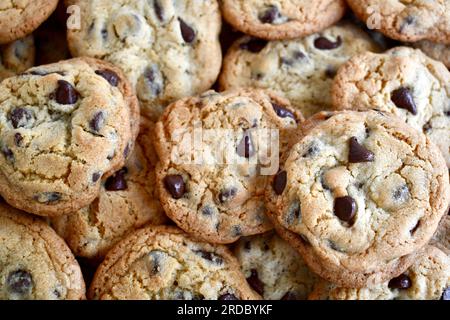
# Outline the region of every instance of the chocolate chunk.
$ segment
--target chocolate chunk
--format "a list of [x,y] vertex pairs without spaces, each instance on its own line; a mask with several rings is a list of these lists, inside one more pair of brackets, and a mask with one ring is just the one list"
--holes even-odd
[[253,53],[258,53],[263,50],[266,46],[268,42],[265,40],[260,39],[256,38],[252,38],[246,42],[240,44],[240,49],[246,50]]
[[10,273],[7,278],[7,288],[11,293],[23,296],[30,294],[33,288],[33,282],[32,275],[28,272],[24,270],[17,270]]
[[442,300],[446,301],[450,300],[450,287],[447,287],[443,292],[440,300]]
[[128,171],[126,167],[124,167],[108,178],[105,183],[105,189],[108,191],[119,191],[126,190],[127,188],[127,183],[125,177],[125,175]]
[[9,119],[11,122],[14,128],[16,128],[25,127],[32,118],[32,113],[29,109],[22,108],[18,107],[20,108],[15,108],[11,111],[9,115]]
[[391,97],[392,102],[399,108],[408,110],[410,112],[414,115],[418,114],[417,113],[417,108],[413,98],[413,96],[411,92],[408,88],[402,87],[392,92]]
[[109,82],[111,86],[117,87],[119,82],[119,79],[118,74],[111,70],[105,69],[103,70],[98,70],[94,72],[98,75],[99,75]]
[[78,92],[75,89],[70,83],[64,80],[58,80],[58,86],[55,92],[52,96],[59,104],[67,105],[71,104],[75,104],[78,100],[79,96]]
[[341,46],[342,42],[342,40],[340,36],[338,36],[336,42],[334,42],[330,40],[325,37],[321,36],[316,39],[315,38],[314,45],[317,49],[324,50],[330,50],[335,49]]
[[95,182],[97,182],[100,178],[102,174],[99,172],[95,172],[97,173],[93,173],[92,177],[92,181]]
[[247,130],[246,132],[245,130],[243,137],[237,147],[236,151],[239,156],[243,157],[248,158],[252,157],[255,153],[255,152],[250,132]]
[[403,274],[399,276],[390,280],[388,284],[388,287],[392,289],[407,289],[411,287],[412,283],[411,279],[405,274]]
[[299,300],[296,294],[289,291],[285,293],[281,299],[282,300]]
[[103,127],[105,122],[105,116],[103,112],[102,111],[98,111],[100,112],[95,113],[90,122],[89,121],[89,126],[91,130],[98,133]]
[[216,265],[220,265],[224,262],[222,257],[212,252],[205,251],[203,250],[198,250],[193,252],[200,256],[204,259],[209,261]]
[[352,197],[348,196],[343,196],[345,197],[340,197],[335,199],[334,204],[334,214],[341,220],[347,222],[351,222],[353,219],[355,215],[357,210],[357,206],[355,201]]
[[223,294],[218,297],[218,300],[226,301],[227,300],[241,300],[237,298],[234,294],[230,293],[226,292],[228,293]]
[[180,28],[181,32],[183,38],[186,43],[191,43],[195,40],[196,36],[195,30],[191,28],[183,19],[179,18],[178,19],[180,24]]
[[2,152],[7,161],[12,162],[14,162],[15,158],[14,160],[14,152],[13,154],[12,150],[5,146],[2,147]]
[[164,13],[162,5],[161,6],[160,0],[154,0],[153,5],[154,10],[157,18],[162,22],[164,21]]
[[230,187],[232,188],[227,188],[223,190],[220,192],[218,197],[220,202],[223,203],[228,202],[233,199],[236,195],[238,190],[234,187]]
[[248,284],[259,294],[262,295],[264,291],[264,285],[260,279],[259,280],[258,274],[256,269],[252,269],[251,271],[251,275],[247,279]]
[[22,145],[23,137],[20,133],[15,133],[14,137],[14,141],[16,146],[19,147]]
[[171,195],[173,199],[178,199],[182,198],[186,191],[185,188],[185,184],[182,176],[180,175],[169,175],[164,178],[163,182],[166,189]]
[[273,108],[276,113],[280,118],[284,118],[288,117],[293,119],[296,120],[296,119],[293,113],[289,110],[275,103],[272,103]]
[[277,7],[274,6],[270,6],[263,12],[258,16],[259,20],[263,23],[267,23],[271,24],[272,23],[279,17],[280,17],[280,13]]
[[370,162],[374,161],[374,154],[359,143],[356,137],[352,137],[349,141],[349,154],[348,158],[350,163]]
[[275,175],[272,186],[274,190],[277,195],[281,195],[283,192],[286,186],[287,182],[287,172],[285,171],[280,171]]

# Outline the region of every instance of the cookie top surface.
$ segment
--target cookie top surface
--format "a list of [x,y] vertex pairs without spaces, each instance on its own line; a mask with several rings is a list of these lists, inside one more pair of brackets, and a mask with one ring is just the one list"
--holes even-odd
[[396,0],[387,1],[383,0],[348,0],[347,2],[358,17],[372,27],[381,31],[389,37],[400,41],[411,42],[422,40],[430,40],[445,43],[450,43],[450,0],[412,0],[408,1]]
[[0,47],[0,81],[6,78],[22,72],[30,68],[34,65],[35,59],[35,50],[34,39],[31,35],[24,38],[20,39],[8,44],[4,45]]
[[302,120],[301,115],[292,111],[288,102],[268,92],[254,89],[241,89],[217,93],[211,90],[198,97],[186,98],[170,105],[156,126],[156,147],[160,160],[157,170],[157,183],[161,202],[168,216],[187,232],[207,241],[217,243],[228,243],[236,241],[239,237],[264,232],[271,228],[266,218],[263,198],[265,186],[269,176],[275,173],[278,167],[278,153],[286,136],[297,127],[297,122]]
[[8,43],[32,33],[39,25],[47,19],[56,8],[59,0],[16,0],[12,1],[2,1],[0,4],[0,44]]
[[118,69],[107,63],[88,58],[80,58],[34,68],[21,75],[5,79],[0,86],[0,181],[3,187],[0,192],[7,202],[16,207],[40,215],[55,216],[73,212],[87,205],[97,196],[102,176],[110,174],[122,167],[134,138],[130,121],[131,110],[128,102],[132,98],[120,90],[130,87],[122,84],[126,82]]
[[237,261],[231,254],[226,247],[199,242],[194,240],[175,227],[149,226],[134,233],[123,240],[109,252],[97,271],[89,291],[90,298],[95,299],[194,300],[202,299],[213,300],[236,300],[259,299],[258,295],[251,290],[239,268]]
[[413,127],[424,132],[440,149],[446,159],[447,164],[450,168],[450,73],[444,65],[429,58],[420,51],[405,47],[398,47],[381,54],[376,54],[368,52],[354,57],[340,68],[334,82],[332,90],[333,106],[338,110],[349,109],[365,111],[371,109],[375,109],[394,114],[401,118]]
[[158,225],[164,223],[168,220],[163,211],[156,194],[155,179],[155,166],[158,158],[152,144],[154,124],[143,125],[134,149],[124,167],[103,182],[101,187],[99,196],[88,206],[74,213],[53,219],[52,224],[58,234],[62,236],[77,256],[95,260],[99,260],[103,258],[109,249],[125,235],[146,224]]
[[81,10],[81,30],[72,29],[68,31],[69,48],[74,56],[88,56],[105,59],[121,67],[134,87],[141,103],[142,113],[155,120],[168,104],[180,98],[200,93],[209,89],[215,81],[220,71],[222,54],[218,38],[221,26],[221,17],[217,1],[190,0],[186,1],[165,1],[161,0],[149,1],[71,0],[67,3],[78,5]]
[[266,2],[255,0],[225,0],[221,2],[224,18],[237,29],[245,33],[256,37],[271,40],[299,38],[317,32],[335,23],[344,15],[346,6],[344,0],[322,0],[313,2],[306,0],[278,0]]
[[85,287],[80,268],[66,244],[48,225],[38,218],[34,218],[1,202],[0,207],[0,237],[1,241],[0,252],[1,267],[0,272],[0,299],[26,300],[30,299],[43,300],[76,299],[83,299],[85,295]]
[[450,193],[447,166],[437,147],[423,134],[394,117],[374,111],[362,112],[346,111],[337,113],[320,113],[308,121],[314,122],[288,154],[287,159],[267,191],[267,198],[272,200],[276,212],[272,214],[273,221],[284,230],[289,241],[298,248],[310,267],[325,279],[343,286],[360,287],[383,282],[391,276],[395,276],[404,271],[412,261],[407,257],[426,244],[431,238],[448,207]]
[[411,45],[421,50],[426,54],[433,59],[440,61],[448,68],[450,68],[450,44],[444,45],[446,44],[441,44],[432,42],[427,40],[423,40],[412,44]]
[[308,268],[301,257],[288,243],[283,240],[274,232],[269,232],[265,234],[242,238],[237,242],[234,252],[238,260],[249,285],[265,299],[272,300],[305,300],[311,292],[318,279]]
[[450,299],[450,258],[437,248],[432,246],[427,246],[418,256],[415,263],[401,275],[386,282],[372,287],[358,289],[341,287],[325,282],[318,283],[309,298],[313,300],[429,300]]
[[311,35],[301,39],[269,42],[248,37],[244,37],[237,41],[228,52],[224,60],[224,65],[220,80],[221,89],[237,88],[249,86],[273,90],[286,98],[307,117],[321,110],[328,109],[331,105],[331,99],[329,94],[334,76],[338,68],[351,57],[356,54],[368,51],[378,51],[375,43],[367,34],[357,27],[348,23],[343,23],[329,28],[319,33]]

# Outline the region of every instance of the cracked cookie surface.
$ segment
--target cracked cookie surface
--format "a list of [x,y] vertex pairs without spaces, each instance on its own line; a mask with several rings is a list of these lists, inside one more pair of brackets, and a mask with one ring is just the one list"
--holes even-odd
[[450,168],[450,73],[443,64],[429,58],[420,51],[405,47],[397,47],[382,54],[366,53],[354,57],[340,68],[334,82],[332,90],[333,107],[338,110],[348,109],[364,111],[374,109],[394,114],[413,127],[423,132],[439,147],[445,158]]
[[354,55],[368,51],[378,51],[378,47],[370,37],[359,28],[348,23],[343,23],[329,28],[319,33],[311,35],[301,39],[269,42],[248,37],[243,37],[234,44],[225,57],[223,70],[220,77],[220,84],[222,89],[227,89],[251,86],[264,89],[270,89],[286,98],[307,117],[317,112],[331,107],[330,91],[333,79],[339,67]]
[[400,41],[411,42],[422,40],[429,40],[442,43],[450,43],[450,0],[392,0],[388,1],[382,0],[348,0],[347,2],[354,12],[360,19],[373,26],[389,37]]
[[271,40],[299,38],[322,30],[338,21],[344,15],[346,6],[344,0],[321,0],[312,2],[307,0],[273,0],[269,1],[249,0],[222,0],[222,9],[224,18],[237,29],[247,34],[260,38]]
[[323,281],[317,284],[309,299],[314,300],[440,300],[450,300],[450,258],[437,248],[432,246],[427,246],[418,256],[416,262],[401,275],[384,283],[370,287],[357,289],[340,287]]
[[90,203],[97,196],[102,175],[106,177],[123,166],[126,157],[131,150],[139,123],[130,124],[130,119],[136,118],[137,106],[136,99],[121,72],[116,68],[108,63],[88,58],[79,58],[29,69],[26,73],[6,79],[0,84],[0,182],[3,186],[0,192],[7,202],[20,209],[40,215],[49,216],[56,216],[76,211]]
[[187,98],[170,105],[156,126],[156,148],[161,162],[157,168],[157,183],[161,202],[167,215],[179,225],[183,230],[209,242],[220,243],[230,243],[236,241],[239,237],[261,233],[271,228],[265,214],[266,210],[263,199],[265,186],[270,174],[275,173],[278,167],[278,150],[283,148],[283,144],[289,134],[296,129],[297,123],[302,121],[302,115],[291,110],[288,101],[268,92],[254,89],[239,89],[220,93],[209,91],[200,96]]
[[110,251],[97,271],[89,291],[90,299],[176,300],[244,300],[260,298],[247,284],[236,260],[225,246],[209,244],[197,241],[187,235],[177,228],[161,226],[149,226],[134,233],[123,240]]
[[34,65],[35,59],[35,50],[34,39],[32,35],[31,35],[8,44],[4,45],[0,47],[0,81],[8,77],[15,75],[24,71],[30,68]]
[[234,249],[234,253],[238,260],[249,285],[266,300],[305,300],[311,292],[315,283],[318,281],[318,277],[310,271],[299,254],[286,242],[274,232],[269,232],[265,234],[241,238],[237,243]]
[[0,299],[5,300],[66,300],[85,299],[85,285],[79,266],[70,250],[61,238],[43,221],[11,207],[0,200]]
[[270,216],[279,234],[298,250],[312,270],[328,281],[347,287],[363,287],[381,283],[400,274],[414,262],[414,253],[428,242],[436,230],[441,219],[447,212],[450,194],[448,171],[440,151],[425,135],[396,118],[383,113],[372,111],[365,112],[345,111],[334,113],[319,113],[304,124],[305,129],[301,137],[288,154],[286,161],[268,186],[266,196],[273,211]]
[[114,1],[104,0],[71,0],[67,3],[78,5],[81,9],[81,30],[68,30],[69,48],[74,56],[88,56],[104,59],[121,67],[124,71],[135,89],[141,104],[142,113],[155,120],[169,103],[183,97],[198,94],[209,89],[215,81],[220,71],[222,55],[219,40],[219,34],[221,26],[221,17],[217,1],[189,0],[190,1],[172,0],[133,1],[127,0]]
[[31,33],[43,22],[47,19],[56,8],[59,0],[8,0],[6,1],[1,1],[0,6],[0,44],[5,44],[26,36]]

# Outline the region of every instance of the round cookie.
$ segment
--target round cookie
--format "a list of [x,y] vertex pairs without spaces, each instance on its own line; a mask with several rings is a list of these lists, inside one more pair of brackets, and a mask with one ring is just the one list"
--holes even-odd
[[222,10],[224,17],[232,26],[241,31],[252,36],[269,40],[277,40],[297,38],[305,36],[322,30],[335,23],[341,19],[345,12],[346,6],[344,0],[321,0],[312,2],[308,0],[273,0],[269,1],[249,0],[222,0]]
[[446,300],[450,300],[450,258],[437,248],[432,246],[427,246],[418,256],[416,262],[401,275],[383,283],[370,287],[357,289],[340,287],[324,281],[317,284],[309,298],[311,300],[437,300],[441,299]]
[[337,113],[320,113],[306,121],[302,136],[288,154],[287,159],[267,189],[266,198],[270,203],[270,217],[280,235],[298,250],[310,268],[323,278],[340,286],[360,288],[381,283],[404,272],[415,261],[414,253],[428,243],[442,218],[447,212],[450,194],[448,170],[438,148],[424,135],[399,119],[380,112],[370,111],[364,112],[344,111]]
[[266,300],[305,300],[312,291],[314,284],[318,281],[318,277],[310,271],[299,254],[286,242],[273,232],[269,232],[265,234],[242,238],[237,242],[234,252],[240,264],[242,270],[250,286]]
[[450,73],[443,64],[429,58],[420,51],[405,47],[398,47],[381,54],[376,54],[368,52],[354,57],[340,68],[334,82],[332,89],[333,104],[336,110],[350,109],[363,111],[373,109],[389,112],[401,118],[413,127],[425,133],[439,147],[445,158],[450,168]]
[[412,46],[421,50],[430,57],[435,60],[441,61],[446,67],[450,69],[450,44],[444,45],[446,44],[441,44],[432,42],[430,41],[424,40],[411,44]]
[[450,0],[412,0],[408,1],[396,0],[387,1],[383,0],[348,0],[347,2],[356,15],[368,25],[380,31],[389,37],[399,41],[410,42],[415,42],[421,40],[429,40],[442,43],[450,43]]
[[0,4],[0,44],[5,44],[26,36],[31,33],[43,22],[47,19],[56,8],[59,0],[22,0],[20,1],[2,1]]
[[157,156],[153,148],[154,124],[146,121],[142,125],[141,131],[134,149],[123,168],[102,183],[99,196],[88,206],[74,213],[53,219],[52,224],[58,234],[64,238],[76,256],[86,258],[90,260],[102,260],[111,247],[125,235],[147,224],[159,225],[164,223],[168,220],[163,211],[156,194],[155,179],[155,167],[157,160]]
[[258,295],[248,286],[236,260],[231,254],[226,247],[200,242],[190,237],[177,228],[164,226],[150,226],[137,231],[120,242],[109,252],[97,271],[89,290],[89,298],[94,299],[149,300],[237,300],[259,299]]
[[0,259],[1,263],[0,274],[0,300],[73,300],[85,298],[85,286],[80,268],[70,250],[61,238],[44,222],[38,218],[30,216],[5,204],[0,199]]
[[139,123],[130,124],[130,120],[136,118],[137,106],[136,99],[129,85],[118,69],[108,63],[89,58],[79,58],[30,69],[24,74],[6,79],[0,85],[0,182],[2,186],[0,193],[8,203],[20,209],[40,215],[53,217],[77,211],[92,202],[98,194],[102,176],[106,177],[122,167],[132,147]]
[[269,176],[275,173],[278,168],[278,151],[283,148],[283,141],[297,128],[297,121],[302,121],[302,116],[289,110],[290,106],[287,101],[263,90],[249,89],[239,89],[220,93],[209,91],[200,96],[182,99],[169,106],[156,126],[156,147],[160,160],[157,170],[157,184],[161,202],[166,213],[179,227],[201,239],[214,243],[230,243],[236,241],[239,237],[261,233],[272,228],[265,215],[264,192]]
[[142,0],[133,1],[125,0],[116,1],[104,0],[95,1],[85,0],[70,0],[67,4],[80,6],[81,12],[81,30],[68,29],[68,43],[73,56],[87,56],[104,59],[117,65],[123,69],[135,90],[140,101],[142,113],[155,121],[168,104],[181,98],[201,93],[209,89],[214,83],[220,71],[222,57],[219,39],[221,24],[220,10],[216,0],[207,1],[199,0],[184,1]]
[[294,107],[298,108],[307,118],[317,112],[331,107],[330,91],[333,79],[337,69],[353,55],[368,51],[377,51],[377,45],[368,35],[359,28],[349,23],[344,23],[329,28],[321,32],[304,38],[293,40],[267,42],[263,40],[248,37],[244,37],[237,41],[228,52],[224,60],[224,66],[220,78],[220,85],[222,89],[245,87],[249,86],[265,89],[270,89],[290,100]]
[[11,43],[4,45],[0,47],[0,81],[8,77],[15,75],[24,71],[30,68],[34,65],[35,59],[35,50],[34,39],[32,35],[31,35],[21,39],[19,39]]

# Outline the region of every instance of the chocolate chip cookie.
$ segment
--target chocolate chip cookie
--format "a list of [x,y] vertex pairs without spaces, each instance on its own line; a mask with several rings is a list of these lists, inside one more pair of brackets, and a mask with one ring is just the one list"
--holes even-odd
[[325,279],[340,286],[360,288],[384,282],[403,273],[414,261],[414,253],[428,243],[442,218],[447,212],[450,194],[448,170],[439,149],[423,134],[397,118],[381,112],[371,111],[363,112],[345,111],[336,113],[323,112],[306,121],[303,135],[290,151],[284,164],[268,186],[266,197],[271,203],[270,207],[273,211],[270,216],[279,234],[298,250],[310,268]]
[[134,233],[120,242],[109,252],[97,271],[89,291],[89,295],[91,299],[154,300],[237,300],[259,299],[258,295],[248,286],[236,260],[231,254],[226,247],[200,242],[190,237],[177,228],[161,226],[149,226]]
[[426,54],[433,59],[440,61],[448,68],[450,68],[450,44],[444,45],[446,44],[441,44],[432,42],[430,41],[424,40],[411,44],[412,46],[421,50]]
[[299,254],[287,243],[283,240],[274,232],[269,232],[265,234],[248,237],[240,239],[236,245],[234,252],[238,260],[249,285],[266,300],[305,300],[311,292],[318,279],[308,268]]
[[240,89],[218,93],[211,90],[199,96],[182,99],[169,106],[156,126],[156,148],[161,162],[157,167],[157,183],[161,202],[167,214],[183,230],[209,242],[218,243],[231,243],[244,236],[265,232],[271,228],[265,214],[266,210],[263,202],[265,186],[269,176],[275,173],[278,167],[278,156],[288,135],[295,130],[302,117],[299,113],[292,111],[287,100],[280,98],[269,92],[255,89]]
[[368,51],[377,51],[377,45],[367,34],[357,27],[348,23],[344,23],[329,28],[319,33],[303,38],[287,41],[273,41],[269,42],[251,37],[244,37],[237,41],[228,52],[224,60],[224,65],[220,80],[221,89],[237,88],[249,86],[266,89],[270,89],[290,100],[293,105],[307,117],[317,112],[331,107],[330,91],[333,79],[339,66],[346,62],[349,58],[356,54]]
[[38,218],[32,217],[9,206],[0,200],[0,259],[1,263],[0,274],[0,300],[48,300],[85,299],[85,286],[80,268],[70,250],[61,238],[44,222]]
[[381,54],[367,52],[352,58],[339,69],[332,88],[333,104],[336,110],[350,109],[363,111],[371,109],[375,109],[392,113],[401,118],[413,127],[425,133],[440,148],[450,168],[450,73],[444,65],[437,61],[431,59],[418,50],[405,47],[398,47]]
[[0,4],[0,44],[5,44],[26,36],[31,33],[43,22],[47,19],[56,8],[59,0],[22,0],[20,1],[2,1]]
[[348,0],[347,2],[357,16],[369,26],[380,31],[389,37],[400,41],[411,42],[415,42],[421,40],[428,40],[450,44],[450,1],[446,0],[410,0],[408,1],[396,0],[387,1],[383,0]]
[[450,258],[437,248],[432,246],[427,246],[424,251],[419,254],[415,263],[402,274],[383,283],[370,287],[357,289],[340,287],[324,281],[316,285],[316,286],[309,298],[312,300],[440,300],[450,300]]
[[130,124],[130,120],[135,118],[138,111],[136,98],[121,71],[108,63],[89,58],[80,58],[30,69],[23,74],[6,79],[0,84],[0,182],[2,186],[0,193],[8,203],[20,209],[40,215],[52,217],[74,212],[86,206],[96,198],[100,188],[102,177],[106,177],[122,167],[131,150],[139,123]]
[[72,250],[77,256],[93,260],[102,260],[109,249],[125,235],[147,224],[163,224],[168,220],[163,211],[156,194],[154,169],[158,158],[153,148],[154,126],[150,121],[144,121],[141,131],[134,149],[123,168],[102,182],[99,196],[88,206],[74,213],[53,219],[52,224],[58,234],[64,238]]
[[269,1],[249,0],[222,0],[222,11],[225,19],[233,26],[237,29],[245,33],[262,39],[273,40],[289,39],[302,37],[322,30],[340,20],[344,14],[346,8],[344,0],[321,0],[312,2],[307,0],[273,0]]
[[89,0],[71,0],[67,3],[77,5],[81,8],[81,30],[68,29],[68,41],[71,52],[74,56],[88,56],[105,59],[121,67],[128,77],[141,103],[142,113],[153,119],[157,118],[168,104],[180,98],[200,93],[209,89],[215,81],[220,71],[222,55],[219,40],[221,18],[217,0],[205,1],[201,0],[185,1],[140,0],[136,1],[123,0],[117,1],[103,0],[93,2]]
[[6,78],[25,71],[33,66],[35,61],[35,50],[34,39],[32,35],[23,38],[15,41],[6,45],[0,46],[0,81]]
[[431,241],[432,244],[440,249],[446,253],[450,256],[450,216],[448,212],[447,214],[442,220],[438,228]]

